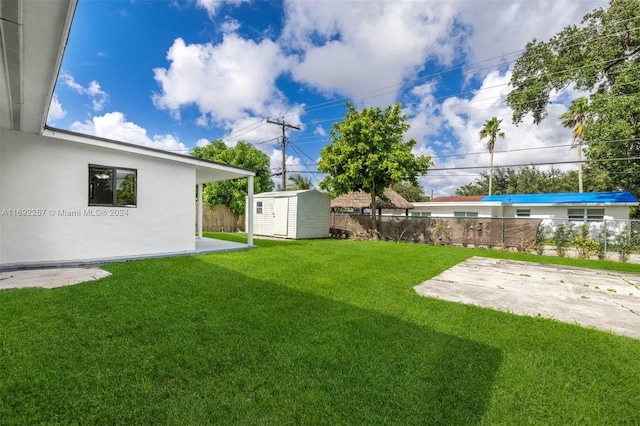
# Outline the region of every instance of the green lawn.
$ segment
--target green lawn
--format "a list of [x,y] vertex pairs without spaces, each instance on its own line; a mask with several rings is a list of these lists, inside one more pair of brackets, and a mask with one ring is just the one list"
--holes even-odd
[[[637,424],[640,417],[640,341],[541,318],[527,317],[416,296],[412,287],[475,254],[640,272],[640,265],[529,256],[493,251],[392,243],[325,240],[288,242],[258,240],[258,250],[130,262],[105,266],[114,275],[103,280],[50,290],[30,289],[0,291],[0,424],[257,424],[261,425],[304,424]],[[212,236],[238,240],[238,235],[208,234]]]

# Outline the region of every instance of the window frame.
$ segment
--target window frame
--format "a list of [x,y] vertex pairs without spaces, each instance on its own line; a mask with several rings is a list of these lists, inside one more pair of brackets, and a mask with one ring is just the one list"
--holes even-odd
[[476,211],[471,212],[469,211],[454,211],[454,217],[457,218],[478,218],[480,214]]
[[516,209],[516,217],[527,218],[531,217],[531,209]]
[[[604,221],[605,215],[605,208],[569,208],[567,212],[567,217],[570,222],[599,222]],[[578,216],[577,212],[581,212],[581,216]]]
[[[603,208],[588,208],[587,207],[585,216],[588,223],[589,222],[597,222],[604,221],[605,213],[605,209]],[[599,213],[594,213],[597,211]]]
[[[133,168],[123,167],[108,166],[96,164],[88,164],[88,206],[97,207],[109,207],[132,208],[137,208],[138,204],[137,194],[138,190],[138,178],[137,180],[138,170]],[[93,194],[92,169],[99,169],[110,170],[110,172],[112,203],[100,203],[92,202]],[[134,199],[134,204],[118,204],[118,191],[117,184],[119,171],[124,171],[135,176]]]
[[423,212],[417,211],[419,212],[411,212],[411,217],[431,217],[432,212]]
[[[567,213],[567,217],[570,222],[584,222],[585,218],[585,209],[583,208],[568,208]],[[578,212],[580,212],[580,215],[578,215]]]
[[256,214],[263,214],[263,201],[256,201]]

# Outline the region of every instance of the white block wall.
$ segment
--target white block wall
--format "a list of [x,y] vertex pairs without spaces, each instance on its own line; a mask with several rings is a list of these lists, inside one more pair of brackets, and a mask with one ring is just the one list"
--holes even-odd
[[[35,135],[2,130],[0,136],[0,209],[43,209],[45,213],[41,216],[18,217],[11,214],[0,216],[0,266],[82,260],[186,251],[194,249],[195,169],[191,166],[160,159]],[[88,164],[137,169],[137,208],[88,206]],[[98,211],[105,216],[84,216],[86,210]],[[65,216],[62,211],[81,211],[81,216]],[[110,216],[119,213],[125,216]]]

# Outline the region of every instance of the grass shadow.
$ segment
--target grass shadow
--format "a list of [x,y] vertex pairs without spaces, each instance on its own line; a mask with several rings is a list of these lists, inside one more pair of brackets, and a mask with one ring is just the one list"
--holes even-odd
[[480,422],[488,404],[497,371],[503,359],[500,349],[435,331],[384,314],[282,286],[221,267],[213,268],[196,256],[169,262],[138,262],[112,266],[117,274],[101,281],[52,290],[32,289],[0,295],[0,354],[5,361],[0,368],[0,417],[15,423],[63,423],[280,424],[471,424]]

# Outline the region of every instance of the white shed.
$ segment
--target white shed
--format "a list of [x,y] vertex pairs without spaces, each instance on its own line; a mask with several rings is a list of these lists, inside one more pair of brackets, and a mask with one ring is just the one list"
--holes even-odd
[[[328,195],[315,189],[305,190],[261,193],[254,195],[252,210],[254,214],[254,234],[259,235],[270,236],[293,239],[302,239],[325,238],[329,237],[330,225],[330,199]],[[249,213],[249,206],[247,206],[247,213]]]

